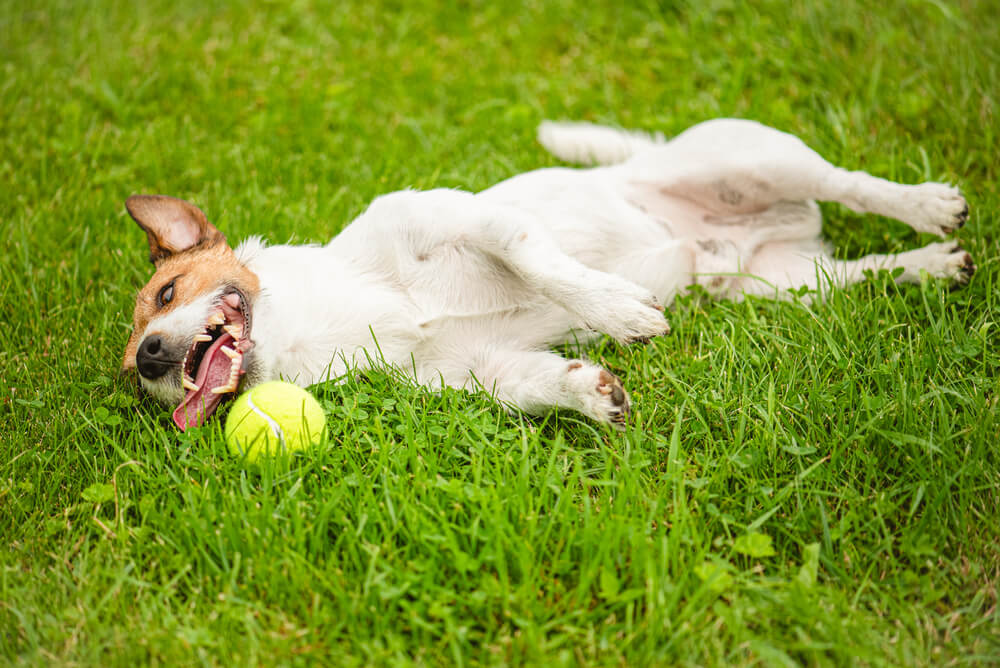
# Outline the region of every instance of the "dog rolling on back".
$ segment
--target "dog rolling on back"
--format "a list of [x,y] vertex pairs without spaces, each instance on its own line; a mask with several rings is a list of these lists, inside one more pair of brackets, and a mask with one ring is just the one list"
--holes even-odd
[[630,400],[618,377],[589,361],[559,357],[550,346],[606,334],[623,343],[643,342],[669,331],[662,307],[695,283],[716,297],[738,299],[747,294],[778,297],[803,286],[820,291],[861,281],[869,270],[901,268],[897,281],[919,281],[922,272],[963,284],[975,269],[970,258],[955,242],[943,241],[896,255],[869,255],[853,261],[834,260],[820,238],[821,216],[815,200],[839,201],[853,210],[897,218],[919,231],[944,237],[965,223],[969,209],[957,189],[941,184],[902,185],[832,166],[795,137],[746,120],[716,120],[697,125],[672,140],[584,124],[542,123],[538,138],[557,157],[601,166],[588,169],[549,168],[518,175],[478,194],[452,190],[406,191],[383,195],[325,246],[269,246],[254,236],[233,249],[199,209],[186,201],[158,195],[132,195],[125,206],[147,235],[155,273],[136,299],[134,330],[124,353],[123,368],[137,370],[143,387],[162,402],[175,407],[174,420],[181,429],[202,423],[228,395],[268,380],[283,378],[304,386],[374,364],[392,366],[423,385],[487,390],[502,403],[536,415],[560,406],[621,427],[628,419]]

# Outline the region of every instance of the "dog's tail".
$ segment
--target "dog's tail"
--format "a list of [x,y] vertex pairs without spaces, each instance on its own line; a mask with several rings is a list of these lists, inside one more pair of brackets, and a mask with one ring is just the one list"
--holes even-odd
[[582,122],[565,122],[543,121],[538,128],[538,140],[548,151],[561,160],[588,165],[610,165],[623,162],[640,151],[666,142],[661,133],[651,134],[639,131],[628,131]]

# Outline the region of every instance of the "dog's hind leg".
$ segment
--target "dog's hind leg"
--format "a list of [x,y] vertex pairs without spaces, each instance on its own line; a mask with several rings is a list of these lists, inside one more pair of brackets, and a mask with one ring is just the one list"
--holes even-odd
[[820,249],[809,249],[797,243],[773,243],[761,248],[748,267],[746,276],[739,279],[734,288],[734,293],[751,294],[770,297],[789,295],[786,291],[804,287],[822,292],[829,287],[845,287],[864,280],[869,272],[876,273],[883,269],[890,271],[901,269],[895,280],[900,283],[919,283],[923,272],[933,278],[949,279],[956,284],[966,284],[976,269],[970,255],[954,242],[936,242],[922,248],[895,254],[871,254],[855,260],[835,260]]
[[778,202],[816,200],[840,202],[856,212],[877,214],[898,219],[919,231],[943,236],[962,226],[968,216],[968,207],[957,188],[939,183],[904,185],[878,178],[861,171],[850,171],[834,166],[796,137],[751,121],[720,119],[695,126],[668,143],[636,154],[624,167],[633,173],[632,182],[637,190],[637,199],[648,198],[654,205],[657,195],[694,202],[715,216],[750,214],[764,210]]

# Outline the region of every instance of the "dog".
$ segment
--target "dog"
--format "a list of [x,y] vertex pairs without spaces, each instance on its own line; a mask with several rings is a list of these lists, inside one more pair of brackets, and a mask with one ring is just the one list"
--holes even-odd
[[918,282],[923,274],[965,284],[975,269],[971,256],[951,240],[892,255],[869,255],[853,261],[835,260],[820,236],[822,220],[817,200],[840,202],[853,210],[899,219],[919,232],[946,237],[966,222],[970,211],[958,188],[938,183],[903,185],[831,165],[795,136],[746,120],[722,119],[700,123],[667,142],[660,136],[577,123],[541,123],[538,139],[554,156],[589,168],[546,168],[518,175],[477,194],[455,190],[403,191],[381,196],[325,246],[270,246],[252,236],[233,249],[195,204],[161,195],[134,195],[125,202],[128,213],[146,233],[155,272],[136,300],[133,331],[124,352],[123,369],[137,371],[143,388],[174,410],[173,419],[181,430],[203,423],[227,396],[277,377],[305,386],[371,366],[390,367],[431,388],[485,389],[503,404],[535,415],[560,407],[621,428],[631,412],[629,396],[618,377],[588,360],[561,358],[549,347],[605,334],[622,343],[644,342],[670,331],[663,309],[677,294],[698,284],[713,297],[736,299],[749,295],[783,298],[804,286],[814,294],[860,281],[871,271],[898,270],[895,281]]

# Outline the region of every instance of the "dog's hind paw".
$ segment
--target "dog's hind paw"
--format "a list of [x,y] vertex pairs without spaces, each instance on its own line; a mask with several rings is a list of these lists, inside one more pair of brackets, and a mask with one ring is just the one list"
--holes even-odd
[[628,394],[625,390],[620,379],[602,368],[580,361],[571,361],[567,368],[567,382],[577,400],[579,411],[596,420],[613,424],[617,429],[624,429],[630,413],[630,403]]
[[924,183],[913,187],[914,196],[909,199],[906,211],[902,219],[918,231],[943,236],[947,235],[964,226],[969,216],[969,207],[958,188],[943,183]]
[[950,241],[931,244],[922,249],[924,253],[924,262],[921,268],[934,278],[950,279],[954,284],[961,285],[967,284],[977,269],[970,254],[963,249],[957,242]]

